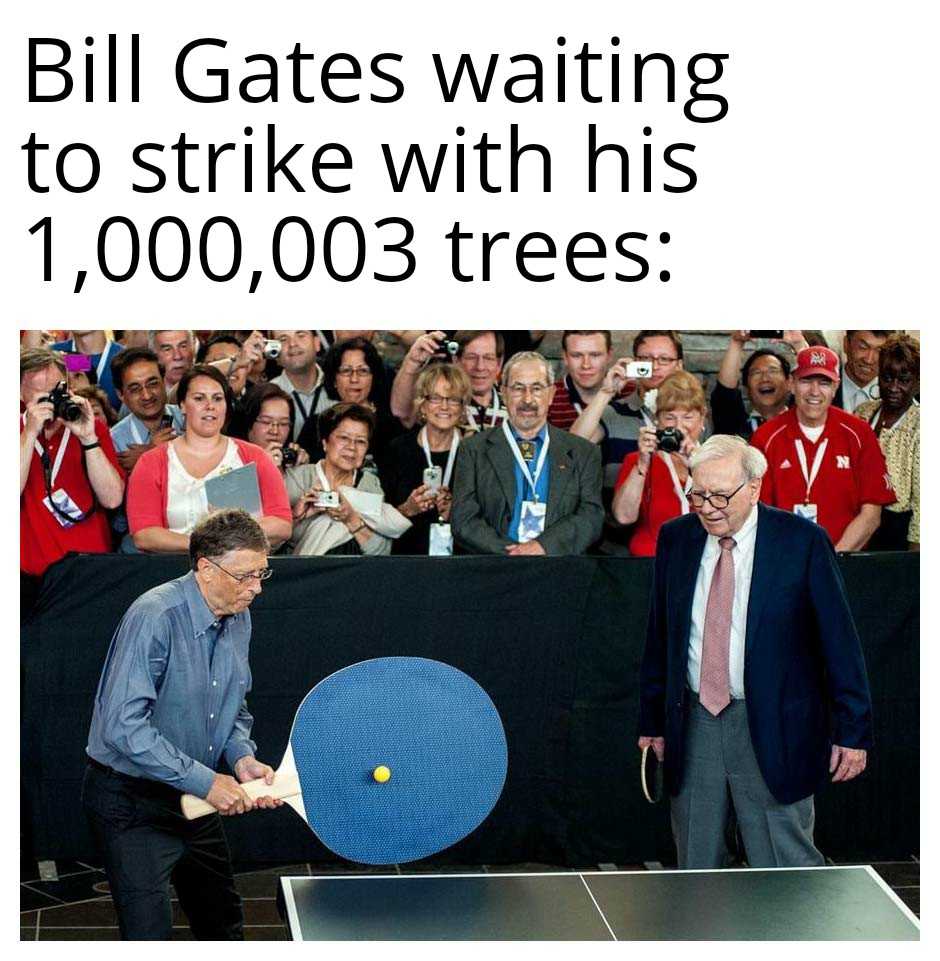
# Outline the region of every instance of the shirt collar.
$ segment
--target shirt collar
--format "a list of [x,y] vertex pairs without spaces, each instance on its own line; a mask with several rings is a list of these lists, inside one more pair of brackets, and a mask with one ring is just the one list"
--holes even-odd
[[[736,547],[744,550],[748,549],[755,537],[758,518],[758,506],[755,505],[742,526],[733,536]],[[719,537],[715,535],[708,535],[709,542],[713,547],[718,545]]]
[[[547,432],[547,421],[535,437],[528,439],[538,444],[544,442]],[[519,443],[522,439],[514,427],[510,422],[510,426],[514,439]]]
[[222,619],[216,617],[209,608],[196,582],[195,573],[191,571],[179,579],[181,584],[193,627],[194,638],[204,634],[214,625]]

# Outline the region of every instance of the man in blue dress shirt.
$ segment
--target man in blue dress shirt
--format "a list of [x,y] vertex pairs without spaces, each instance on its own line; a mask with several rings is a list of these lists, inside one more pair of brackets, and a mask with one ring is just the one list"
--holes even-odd
[[[241,814],[257,807],[275,807],[283,803],[267,796],[252,803],[239,783],[262,777],[271,784],[273,768],[256,760],[250,736],[252,721],[244,700],[252,685],[248,657],[251,626],[249,607],[269,574],[266,537],[257,522],[241,509],[212,512],[193,531],[190,542],[191,572],[145,593],[129,607],[113,637],[97,692],[88,742],[83,801],[92,831],[101,850],[123,939],[170,939],[172,927],[170,880],[197,939],[242,940],[244,920],[219,815],[186,821],[179,806],[182,792],[205,798],[223,815]],[[234,778],[217,770],[223,760],[235,774]]]

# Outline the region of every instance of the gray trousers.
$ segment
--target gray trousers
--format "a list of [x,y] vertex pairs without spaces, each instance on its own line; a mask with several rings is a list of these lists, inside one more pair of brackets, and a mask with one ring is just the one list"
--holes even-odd
[[680,869],[707,869],[724,867],[730,860],[724,834],[732,808],[742,835],[748,864],[751,868],[813,866],[824,865],[824,858],[813,843],[814,805],[812,796],[792,804],[780,804],[767,788],[756,761],[750,737],[744,700],[735,700],[715,718],[699,703],[697,695],[690,694],[686,727],[684,765],[681,789],[671,803],[672,825]]

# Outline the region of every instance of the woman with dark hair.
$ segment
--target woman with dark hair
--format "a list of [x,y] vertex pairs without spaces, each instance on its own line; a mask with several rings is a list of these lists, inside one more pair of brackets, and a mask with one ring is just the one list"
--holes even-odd
[[373,473],[362,469],[375,425],[375,416],[371,409],[361,404],[340,403],[322,412],[317,420],[325,457],[315,464],[294,468],[285,477],[294,520],[292,552],[298,555],[377,555],[390,553],[392,540],[410,528],[410,522],[386,502],[380,482]]
[[244,402],[238,430],[233,432],[233,436],[239,436],[264,449],[282,472],[295,466],[309,463],[310,457],[303,448],[289,440],[293,433],[295,411],[291,398],[277,384],[265,383],[257,386],[250,391]]
[[196,365],[184,373],[178,384],[177,398],[186,420],[184,434],[143,454],[137,462],[128,487],[127,504],[128,522],[135,546],[143,552],[186,552],[189,546],[189,536],[195,525],[210,512],[205,489],[206,481],[252,463],[256,465],[261,501],[260,523],[273,549],[290,536],[291,514],[283,479],[271,459],[260,447],[245,441],[230,438],[223,433],[232,404],[232,394],[227,378],[218,368],[207,365]]
[[855,409],[855,414],[868,422],[875,432],[885,457],[897,501],[882,510],[880,526],[872,536],[864,550],[903,550],[919,551],[919,529],[920,511],[919,468],[920,426],[918,401],[920,352],[918,341],[907,334],[899,333],[891,336],[880,346],[878,383],[881,399],[866,402]]
[[73,390],[72,393],[88,400],[91,405],[94,416],[106,423],[109,428],[114,426],[117,422],[118,418],[110,402],[107,394],[102,388],[90,385]]
[[[403,426],[392,415],[388,406],[388,390],[385,380],[385,369],[378,351],[370,341],[360,336],[333,343],[323,362],[324,386],[327,396],[341,403],[351,403],[366,406],[374,413],[376,421],[371,443],[371,457],[364,462],[368,468],[383,460],[389,441],[403,433]],[[298,438],[298,443],[309,450],[318,450],[316,437],[311,433],[317,429],[317,419],[309,418]]]

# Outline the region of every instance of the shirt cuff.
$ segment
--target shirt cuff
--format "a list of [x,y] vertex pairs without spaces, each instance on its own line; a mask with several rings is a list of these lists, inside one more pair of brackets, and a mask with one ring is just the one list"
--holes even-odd
[[254,744],[248,740],[228,744],[224,752],[224,758],[233,772],[236,764],[242,757],[254,755],[256,749]]
[[215,772],[208,767],[198,762],[194,761],[190,772],[179,783],[179,788],[184,792],[203,798],[207,796],[213,784]]

